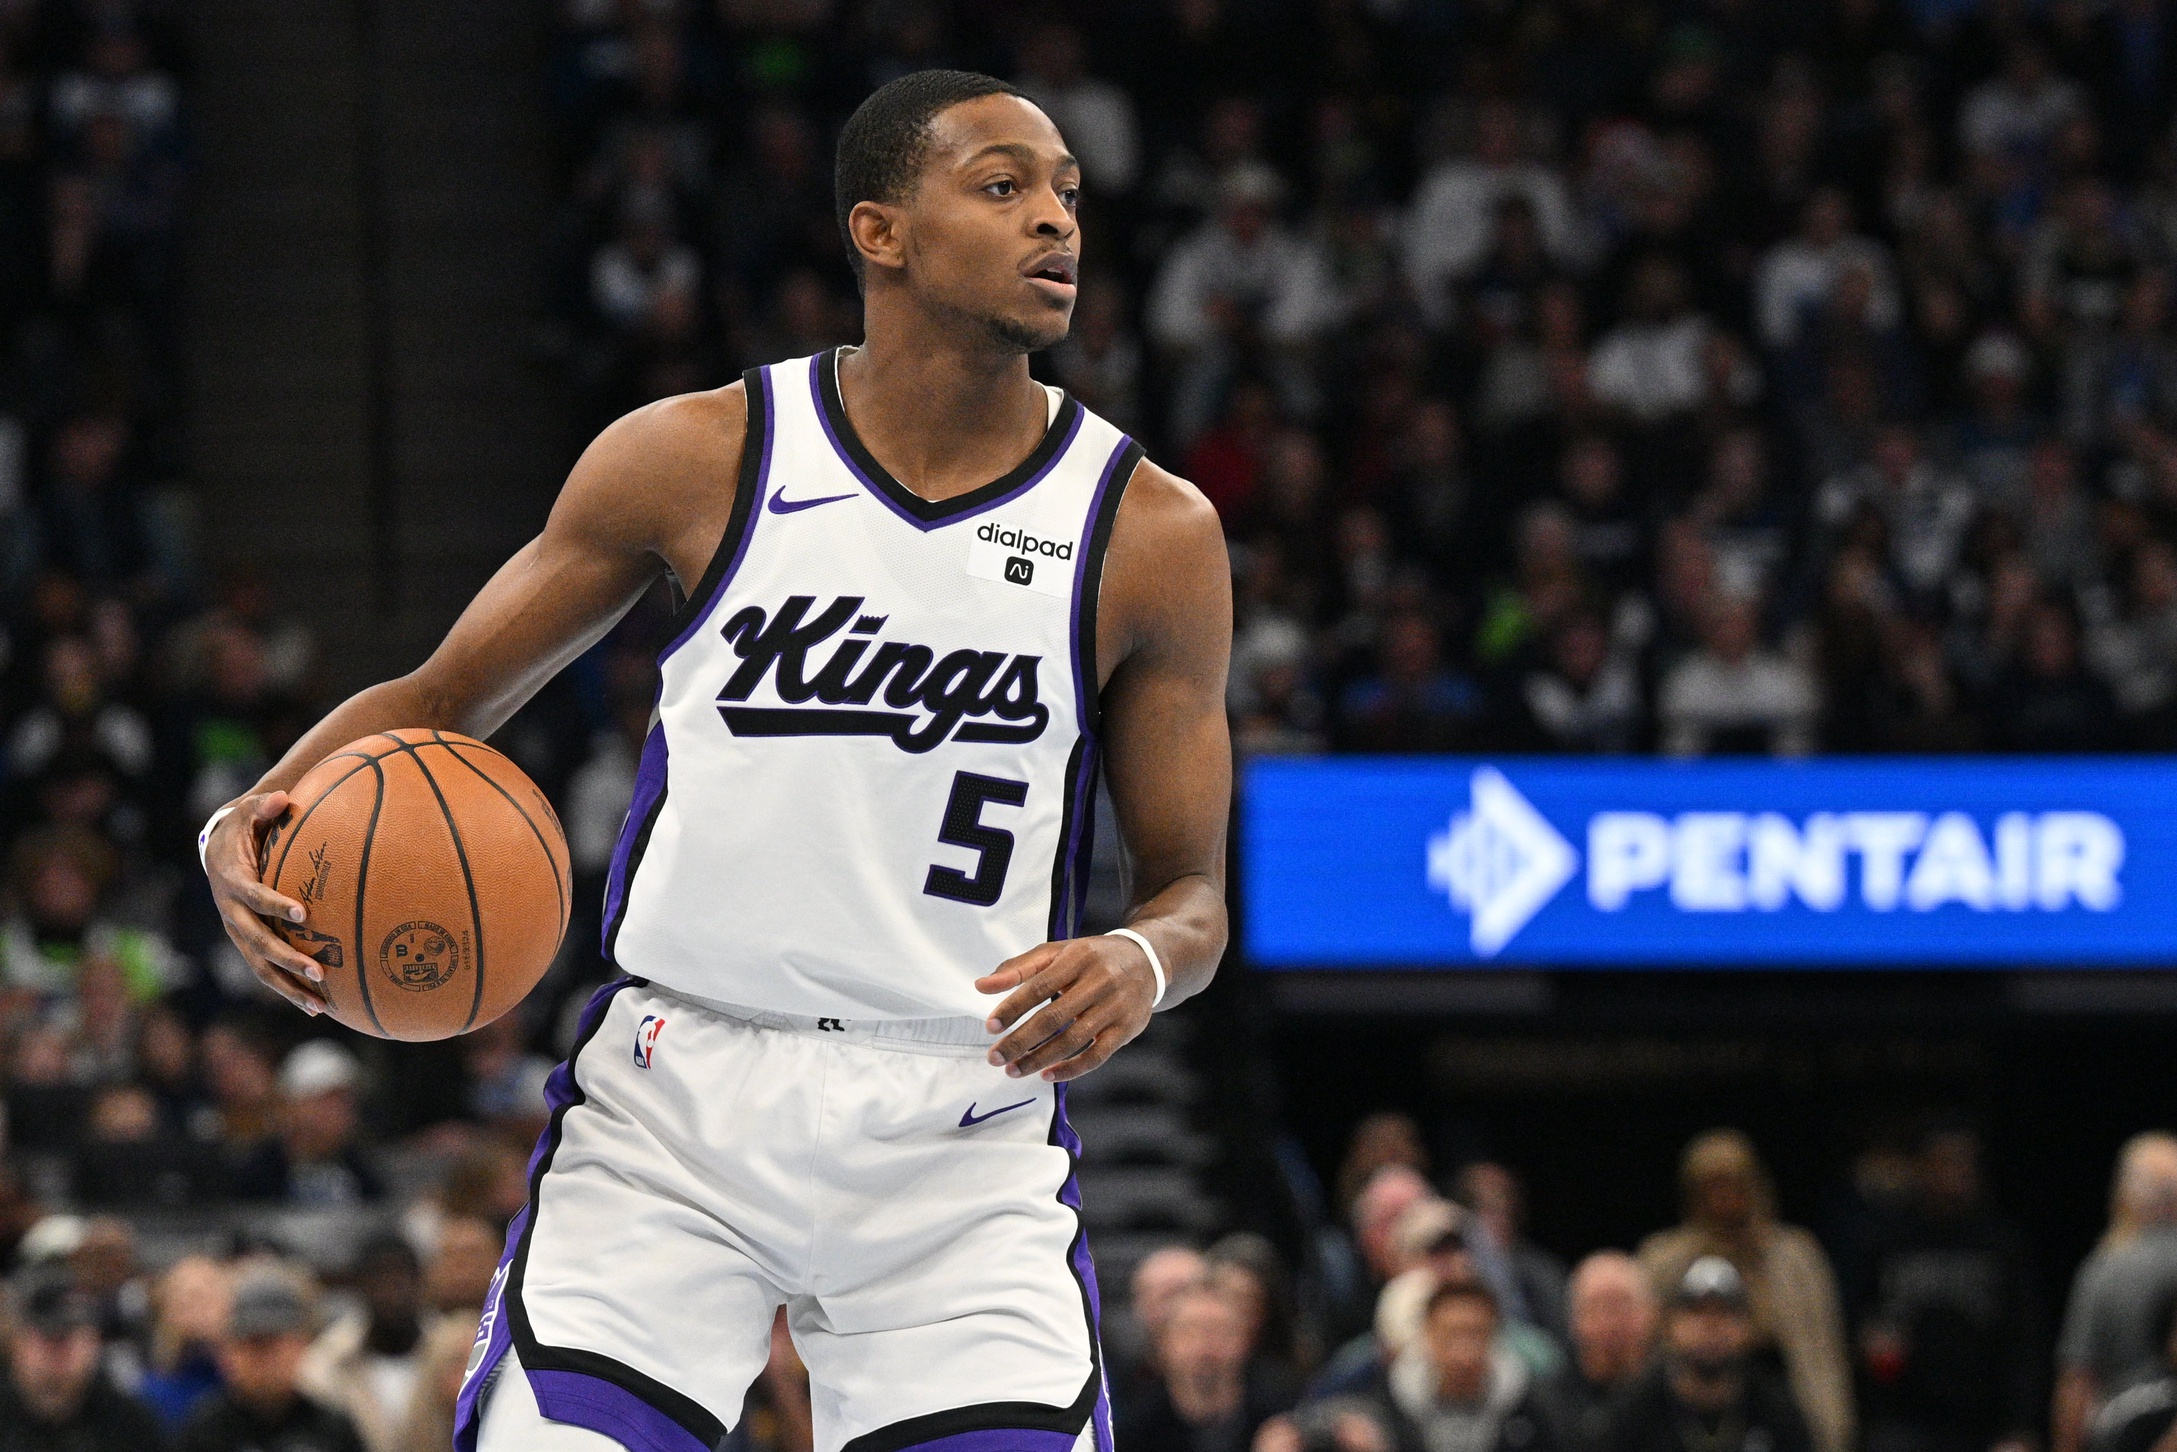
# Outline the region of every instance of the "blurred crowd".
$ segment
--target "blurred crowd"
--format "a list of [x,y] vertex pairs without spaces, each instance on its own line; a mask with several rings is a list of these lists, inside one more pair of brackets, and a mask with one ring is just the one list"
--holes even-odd
[[1252,1233],[1154,1251],[1136,1267],[1126,1315],[1107,1332],[1117,1445],[1127,1452],[2032,1452],[2160,1452],[2177,1443],[2177,1137],[2149,1132],[2125,1145],[2116,1169],[2107,1234],[2076,1276],[2052,1347],[2035,1255],[1986,1193],[1980,1136],[1968,1122],[1939,1115],[1870,1149],[1854,1166],[1850,1191],[1824,1213],[1819,1234],[1785,1221],[1755,1145],[1734,1129],[1705,1132],[1686,1146],[1679,1169],[1684,1219],[1626,1250],[1600,1249],[1571,1265],[1528,1239],[1522,1181],[1505,1165],[1479,1161],[1433,1181],[1421,1130],[1407,1117],[1383,1113],[1358,1126],[1338,1175],[1339,1223],[1322,1228],[1296,1263]]
[[1123,0],[1081,7],[947,0],[559,0],[549,79],[567,199],[553,248],[555,334],[597,423],[632,405],[855,337],[857,310],[834,218],[828,161],[837,125],[869,88],[913,68],[955,64],[1006,76],[1048,109],[1084,162],[1086,271],[1073,337],[1037,364],[1211,496],[1231,536],[1242,610],[1231,702],[1248,750],[1728,752],[2165,749],[2177,742],[2177,365],[2170,325],[2177,242],[2177,26],[2160,0],[1256,0]]

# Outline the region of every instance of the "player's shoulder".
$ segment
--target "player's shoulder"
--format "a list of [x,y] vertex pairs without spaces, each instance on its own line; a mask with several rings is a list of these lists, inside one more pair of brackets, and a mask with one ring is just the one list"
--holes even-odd
[[1155,463],[1145,455],[1137,463],[1122,500],[1116,529],[1145,541],[1182,549],[1214,544],[1222,553],[1223,533],[1220,516],[1205,495],[1189,481]]
[[725,457],[736,463],[742,450],[748,417],[745,384],[737,380],[718,388],[676,395],[648,403],[626,414],[607,427],[592,446],[646,461],[653,467],[667,468],[692,462],[712,469]]

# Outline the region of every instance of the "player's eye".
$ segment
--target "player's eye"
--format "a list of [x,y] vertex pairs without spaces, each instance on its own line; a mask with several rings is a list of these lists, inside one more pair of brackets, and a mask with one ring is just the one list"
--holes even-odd
[[1076,187],[1066,187],[1060,189],[1060,194],[1063,204],[1070,209],[1077,208],[1080,197],[1080,189]]
[[999,196],[1010,196],[1015,194],[1018,189],[1016,184],[1011,178],[1001,178],[986,185],[985,190]]

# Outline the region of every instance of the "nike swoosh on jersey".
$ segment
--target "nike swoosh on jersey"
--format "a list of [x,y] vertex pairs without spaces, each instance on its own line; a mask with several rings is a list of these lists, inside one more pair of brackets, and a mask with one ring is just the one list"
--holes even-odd
[[771,513],[787,514],[855,497],[853,493],[789,501],[781,494],[773,494],[767,507]]
[[975,1107],[974,1102],[964,1111],[958,1127],[967,1128],[1016,1109],[1028,1106],[1036,1101],[1032,1099],[1011,1104],[978,1116],[974,1113]]

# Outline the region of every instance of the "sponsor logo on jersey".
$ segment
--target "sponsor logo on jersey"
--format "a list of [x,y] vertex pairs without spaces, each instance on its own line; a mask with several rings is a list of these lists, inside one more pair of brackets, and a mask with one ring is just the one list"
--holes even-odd
[[[1038,699],[1040,657],[962,647],[942,655],[928,645],[877,639],[889,616],[862,614],[864,596],[839,596],[817,613],[815,596],[794,595],[772,610],[753,605],[736,612],[721,629],[741,661],[717,698],[727,729],[740,737],[873,736],[888,738],[903,751],[924,753],[947,741],[1019,744],[1038,739],[1049,723],[1050,708]],[[780,706],[746,705],[767,681]]]
[[1038,555],[1069,562],[1073,557],[1075,543],[1071,540],[1056,540],[1039,537],[1024,529],[993,522],[982,525],[975,534],[978,540],[998,545],[1018,555]]

